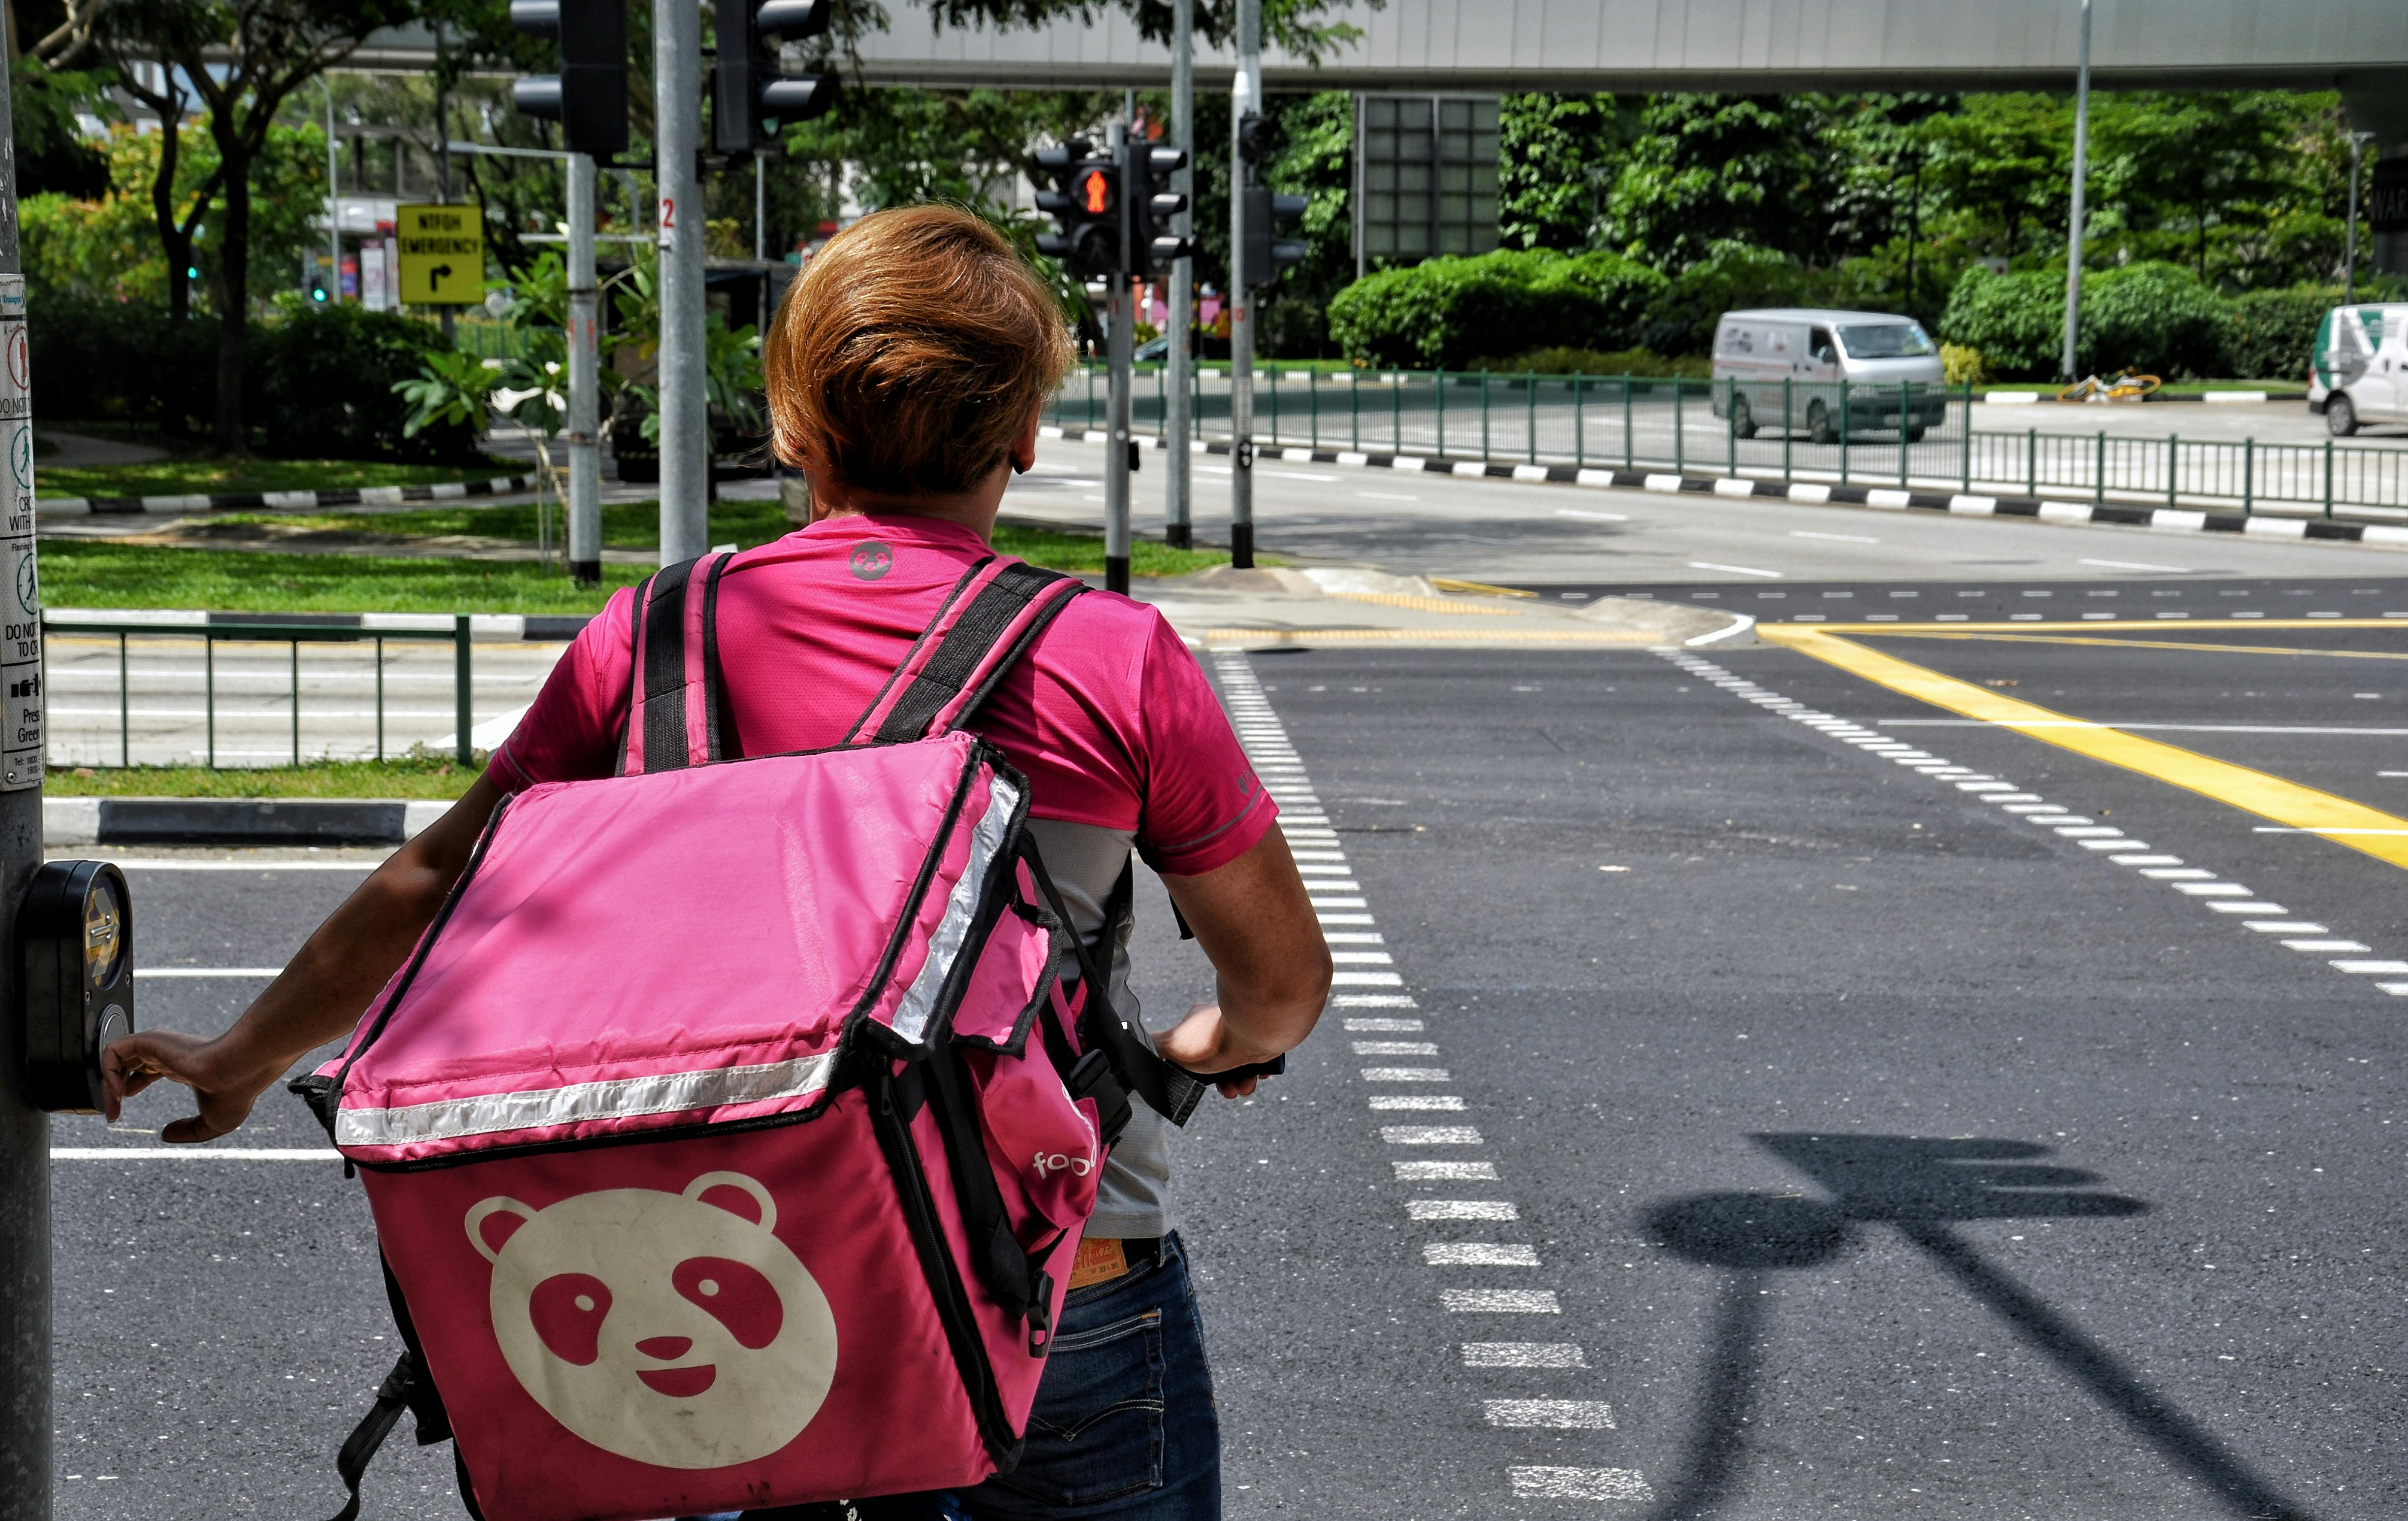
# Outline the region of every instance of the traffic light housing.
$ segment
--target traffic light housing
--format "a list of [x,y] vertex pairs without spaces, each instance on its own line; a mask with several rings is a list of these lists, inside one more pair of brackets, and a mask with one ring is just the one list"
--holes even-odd
[[713,88],[713,135],[715,151],[724,153],[753,153],[774,146],[781,127],[825,114],[834,105],[839,81],[833,72],[787,78],[780,69],[781,45],[822,35],[827,30],[833,12],[832,0],[721,0]]
[[561,69],[559,75],[518,78],[512,84],[512,103],[521,114],[562,122],[565,149],[606,161],[627,150],[627,52],[624,0],[510,0],[510,23],[520,32],[554,40],[558,47]]
[[1264,187],[1248,187],[1244,191],[1244,242],[1240,262],[1241,288],[1251,291],[1273,283],[1282,270],[1307,258],[1311,246],[1304,240],[1274,237],[1276,221],[1300,217],[1310,205],[1309,196],[1276,194]]
[[1193,255],[1194,241],[1172,231],[1170,220],[1189,208],[1189,198],[1184,194],[1154,188],[1189,163],[1185,151],[1133,139],[1126,145],[1127,165],[1125,177],[1131,228],[1126,246],[1131,251],[1127,273],[1140,280],[1166,273],[1170,263]]
[[1123,273],[1124,189],[1121,162],[1108,156],[1095,156],[1090,141],[1074,137],[1061,146],[1039,151],[1038,165],[1054,178],[1056,189],[1037,193],[1037,209],[1055,219],[1060,231],[1037,237],[1038,251],[1061,261],[1072,273],[1087,280],[1112,278]]

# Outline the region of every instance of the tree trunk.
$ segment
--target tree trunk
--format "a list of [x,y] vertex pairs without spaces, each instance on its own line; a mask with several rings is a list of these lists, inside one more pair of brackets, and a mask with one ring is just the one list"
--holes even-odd
[[[220,297],[215,446],[222,452],[237,455],[248,452],[243,385],[247,332],[248,234],[251,210],[249,175],[251,149],[237,130],[218,129],[215,134],[223,170],[222,193],[224,205],[217,278]],[[213,123],[222,112],[213,112]]]
[[190,291],[186,271],[191,267],[192,237],[179,223],[173,204],[175,177],[179,159],[180,124],[162,110],[161,156],[153,182],[151,198],[154,217],[167,265],[168,313],[172,321],[179,324],[190,318]]

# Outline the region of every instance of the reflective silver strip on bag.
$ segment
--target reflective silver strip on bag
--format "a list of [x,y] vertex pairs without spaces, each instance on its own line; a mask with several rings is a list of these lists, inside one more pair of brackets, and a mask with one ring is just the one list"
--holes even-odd
[[969,859],[949,895],[943,917],[931,937],[928,956],[897,1008],[890,1026],[896,1035],[915,1043],[923,1039],[937,1000],[971,926],[990,868],[1002,846],[1019,800],[1017,790],[999,777],[992,780],[990,804],[973,832]]
[[836,1055],[825,1053],[782,1062],[610,1080],[527,1091],[477,1096],[394,1108],[350,1108],[337,1111],[334,1138],[338,1146],[394,1146],[641,1115],[759,1103],[810,1096],[826,1088]]

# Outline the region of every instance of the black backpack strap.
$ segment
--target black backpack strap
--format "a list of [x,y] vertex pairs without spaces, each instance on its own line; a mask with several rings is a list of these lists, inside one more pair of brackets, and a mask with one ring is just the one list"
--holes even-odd
[[[370,1411],[344,1442],[337,1456],[337,1470],[348,1491],[347,1502],[331,1521],[357,1521],[362,1503],[360,1489],[367,1466],[384,1443],[405,1409],[413,1414],[418,1445],[428,1445],[451,1439],[453,1433],[443,1401],[425,1367],[423,1349],[406,1301],[389,1264],[380,1257],[385,1287],[405,1348],[378,1390]],[[480,1514],[455,1444],[461,1495],[472,1518]]]
[[[1069,930],[1085,990],[1079,1021],[1081,1039],[1090,1056],[1101,1054],[1107,1076],[1175,1126],[1184,1126],[1213,1081],[1187,1072],[1159,1055],[1148,1035],[1112,1009],[1109,989],[1109,949],[1117,943],[1120,926],[1134,911],[1134,861],[1127,864],[1107,900],[1100,943],[1107,948],[1102,962],[1076,930],[1075,923],[1032,845],[1025,844],[1022,853],[1047,907]],[[1089,1097],[1075,1081],[1071,1083],[1074,1097]],[[1099,1110],[1106,1099],[1098,1095]]]
[[715,629],[717,586],[731,555],[717,552],[661,569],[637,588],[632,630],[633,652],[630,705],[621,745],[620,775],[659,771],[706,764],[724,758],[733,725],[724,697]]
[[929,625],[845,739],[851,744],[904,742],[962,726],[1072,597],[1087,589],[1078,579],[1003,556],[980,562],[957,583]]

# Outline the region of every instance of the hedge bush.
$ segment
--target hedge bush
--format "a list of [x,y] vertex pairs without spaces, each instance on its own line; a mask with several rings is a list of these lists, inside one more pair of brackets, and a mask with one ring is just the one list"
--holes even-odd
[[2232,299],[2224,345],[2225,373],[2238,379],[2275,379],[2306,384],[2315,332],[2326,311],[2343,304],[2344,291],[2340,286],[2303,285],[2288,289],[2250,292]]
[[1340,291],[1328,307],[1329,336],[1349,359],[1379,365],[1446,368],[1464,368],[1480,355],[1519,352],[1555,344],[1614,351],[1634,346],[1647,308],[1666,283],[1659,274],[1618,255],[1598,251],[1573,257],[1541,250],[1498,251],[1471,257],[1440,257],[1413,266],[1378,271]]
[[[2171,380],[2215,376],[2224,366],[2229,317],[2226,301],[2179,265],[2145,262],[2086,276],[2075,363],[2084,373],[2111,373],[2128,366]],[[2060,360],[2065,306],[2064,275],[2042,270],[2001,275],[1978,265],[1968,269],[1953,291],[1940,328],[1943,340],[1979,350],[1985,370],[1994,379],[2032,380],[2054,377]]]
[[[250,325],[245,368],[246,411],[254,449],[266,454],[360,459],[473,460],[479,456],[473,429],[431,428],[409,439],[401,434],[408,409],[391,389],[395,381],[417,378],[423,354],[442,345],[439,329],[399,315],[342,305],[325,308],[289,307]],[[47,422],[108,421],[153,426],[172,435],[206,437],[215,413],[218,324],[205,314],[178,324],[155,309],[118,303],[49,304],[29,322],[35,415]]]
[[1785,253],[1733,241],[1717,242],[1707,256],[1672,278],[1652,300],[1641,332],[1642,345],[1662,354],[1709,355],[1721,315],[1734,309],[1828,305],[1829,274],[1807,269]]

